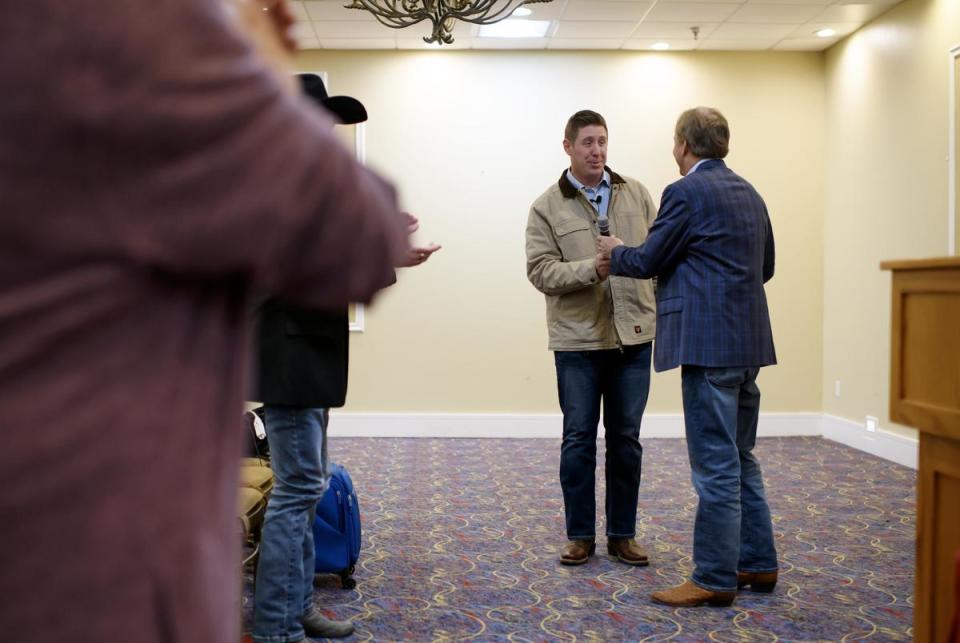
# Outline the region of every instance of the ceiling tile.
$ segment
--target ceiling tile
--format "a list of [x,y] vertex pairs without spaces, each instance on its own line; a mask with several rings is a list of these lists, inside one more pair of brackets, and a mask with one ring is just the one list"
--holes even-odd
[[562,0],[552,0],[551,2],[525,5],[524,7],[531,10],[532,14],[521,19],[550,20],[559,20],[565,8],[565,2]]
[[712,38],[700,43],[697,50],[724,50],[728,51],[737,50],[763,50],[771,48],[782,39],[776,38],[758,39],[754,38],[748,39],[714,39]]
[[835,37],[839,39],[854,32],[862,26],[860,23],[828,23],[816,21],[812,21],[800,26],[790,33],[788,37],[793,38],[799,38],[803,39],[812,37],[816,31],[827,28],[832,29],[836,32]]
[[700,22],[721,22],[725,20],[740,8],[740,4],[720,3],[665,3],[654,6],[645,19],[652,22],[686,22],[692,24],[696,24]]
[[586,38],[582,39],[572,38],[550,38],[547,49],[604,50],[619,49],[623,43],[623,38],[613,39],[594,39]]
[[[643,21],[633,32],[631,37],[640,39],[649,38],[663,40],[695,40],[689,26],[683,23],[671,22],[651,22]],[[698,36],[699,40],[708,37],[717,27],[717,23],[700,23]]]
[[305,0],[299,4],[303,4],[307,14],[311,20],[338,21],[354,21],[375,20],[369,12],[361,10],[345,8],[346,0]]
[[756,4],[752,3],[744,5],[728,19],[732,22],[769,23],[802,23],[812,19],[818,14],[822,12],[822,7],[815,5],[769,4]]
[[669,51],[676,51],[693,50],[698,43],[692,40],[656,39],[632,39],[625,41],[622,48],[626,50],[643,50],[656,51],[651,49],[653,44],[665,42],[670,45],[670,49],[660,53],[669,53]]
[[888,10],[891,5],[873,4],[836,4],[825,8],[821,13],[811,18],[818,21],[829,22],[854,23],[852,22],[864,23],[869,21]]
[[500,50],[519,49],[545,49],[549,41],[549,38],[532,38],[528,39],[500,38],[483,38],[477,37],[474,41],[474,49],[496,49]]
[[315,39],[317,38],[312,25],[310,22],[298,22],[291,26],[290,33],[298,42],[305,39]]
[[[350,21],[346,22],[324,21],[313,21],[313,25],[317,36],[322,41],[327,38],[371,38],[394,37],[393,30],[375,21],[369,22],[360,22]],[[418,25],[406,29],[419,29]]]
[[560,38],[618,38],[623,39],[630,35],[634,28],[635,23],[619,22],[597,22],[575,21],[561,21],[556,31],[553,35]]
[[315,38],[306,38],[304,39],[297,39],[297,46],[298,50],[321,49],[320,41]]
[[[735,4],[739,5],[749,0],[659,0],[658,5],[690,4]],[[820,4],[827,4],[832,0],[820,0]],[[798,0],[802,2],[804,0]]]
[[392,38],[362,38],[358,39],[346,38],[323,38],[320,42],[324,49],[339,50],[367,50],[396,49],[396,41]]
[[823,7],[832,3],[835,0],[747,0],[746,4],[775,4],[798,5],[807,5]]
[[636,22],[642,19],[652,3],[647,1],[637,2],[632,2],[601,0],[569,0],[561,17],[565,20],[596,21],[617,21]]
[[796,24],[771,24],[749,23],[735,23],[729,22],[721,25],[712,33],[709,39],[721,39],[740,40],[773,38],[777,40],[783,39],[792,33],[796,28]]
[[516,19],[509,19],[492,23],[478,26],[476,36],[490,38],[534,38],[549,37],[555,28],[555,23],[551,21]]
[[809,39],[786,39],[774,46],[774,50],[807,51],[822,51],[833,45],[839,38],[811,38]]

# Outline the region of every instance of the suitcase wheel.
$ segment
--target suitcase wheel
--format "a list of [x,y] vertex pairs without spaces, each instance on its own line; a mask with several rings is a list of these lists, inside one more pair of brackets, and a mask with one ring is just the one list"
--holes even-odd
[[351,590],[355,588],[357,584],[355,579],[351,575],[353,570],[346,570],[340,573],[341,585],[343,589]]

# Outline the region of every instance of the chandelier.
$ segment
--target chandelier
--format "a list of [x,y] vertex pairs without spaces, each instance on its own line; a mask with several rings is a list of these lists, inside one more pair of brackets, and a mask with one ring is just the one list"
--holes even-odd
[[398,29],[407,27],[428,19],[433,23],[432,35],[423,39],[428,43],[451,44],[454,40],[452,33],[455,19],[476,24],[491,24],[507,18],[519,7],[525,4],[549,2],[553,0],[353,0],[346,8],[366,10],[373,14],[378,21],[389,27]]

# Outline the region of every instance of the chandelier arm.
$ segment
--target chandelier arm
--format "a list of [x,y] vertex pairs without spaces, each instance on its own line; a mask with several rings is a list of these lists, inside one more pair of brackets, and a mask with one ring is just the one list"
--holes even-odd
[[345,5],[345,8],[366,10],[374,16],[378,21],[387,26],[393,28],[404,28],[418,23],[430,17],[422,11],[423,10],[411,13],[405,13],[397,10],[395,2],[388,0],[390,6],[382,6],[378,3],[384,0],[353,0],[350,5]]
[[[411,14],[428,14],[432,12],[433,6],[436,0],[401,0],[401,5],[404,11]],[[395,0],[390,0],[391,4],[395,4]]]
[[[476,0],[472,2],[468,0],[440,0],[444,5],[449,15],[462,20],[475,15],[474,20],[486,19],[492,10],[495,9],[497,4],[504,0]],[[518,0],[506,0],[506,3],[495,15],[502,13],[508,9],[513,10],[511,6],[515,4]]]
[[[491,24],[507,18],[519,7],[532,2],[542,2],[551,0],[509,0],[503,5],[498,8],[497,4],[502,0],[481,0],[470,5],[466,5],[466,10],[459,10],[452,8],[448,11],[448,15],[462,21],[478,24]],[[448,0],[441,0],[446,4]]]

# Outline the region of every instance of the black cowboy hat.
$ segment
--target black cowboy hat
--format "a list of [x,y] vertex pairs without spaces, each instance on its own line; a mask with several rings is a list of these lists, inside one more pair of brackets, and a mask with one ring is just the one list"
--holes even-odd
[[353,124],[367,121],[367,113],[363,105],[357,99],[346,96],[328,96],[323,80],[316,74],[303,73],[298,75],[304,93],[314,99],[334,115],[342,124]]

